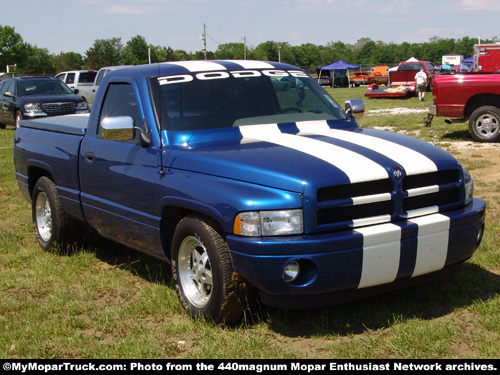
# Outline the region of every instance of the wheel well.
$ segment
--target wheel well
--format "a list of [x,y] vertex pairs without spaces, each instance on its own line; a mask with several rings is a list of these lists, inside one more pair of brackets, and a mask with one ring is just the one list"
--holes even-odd
[[176,206],[171,206],[163,208],[160,225],[160,231],[162,246],[165,255],[169,260],[171,257],[171,244],[175,230],[179,222],[184,218],[190,215],[195,215],[205,220],[211,224],[213,228],[217,230],[221,236],[225,238],[225,233],[222,229],[222,226],[214,219],[206,214]]
[[484,106],[494,106],[500,108],[500,95],[494,94],[482,94],[471,97],[467,103],[464,113],[464,117],[468,117],[478,108]]
[[50,180],[54,182],[54,180],[52,176],[47,170],[40,168],[34,167],[32,167],[28,169],[28,175],[29,193],[32,198],[33,191],[36,184],[38,180],[42,177],[46,177],[50,179]]

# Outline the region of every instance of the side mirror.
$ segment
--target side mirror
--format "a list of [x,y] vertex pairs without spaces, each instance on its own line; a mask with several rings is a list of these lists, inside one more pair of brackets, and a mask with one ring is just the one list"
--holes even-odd
[[105,140],[112,141],[126,141],[134,139],[134,121],[132,117],[128,116],[122,116],[120,117],[111,117],[102,119],[100,124],[101,130],[101,135]]
[[365,108],[364,100],[356,98],[352,98],[350,99],[346,99],[345,102],[345,111],[348,115],[352,115],[355,113],[364,112]]
[[14,97],[14,94],[12,92],[8,91],[7,90],[4,94],[4,96],[9,97]]
[[75,94],[79,94],[80,90],[78,89],[74,89],[73,92]]
[[149,146],[150,142],[150,138],[149,134],[144,131],[140,128],[134,126],[134,119],[130,116],[120,116],[116,117],[110,117],[102,119],[100,123],[101,135],[103,139],[111,141],[132,141],[135,137],[134,130],[140,131],[140,136],[141,146],[145,147]]

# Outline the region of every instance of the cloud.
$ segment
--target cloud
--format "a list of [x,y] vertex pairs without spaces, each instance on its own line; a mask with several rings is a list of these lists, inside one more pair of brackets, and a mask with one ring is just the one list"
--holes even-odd
[[456,9],[471,11],[500,11],[500,3],[496,0],[461,0],[455,4]]
[[144,15],[147,14],[151,14],[153,11],[153,9],[142,6],[128,5],[112,5],[104,8],[104,12],[106,13],[117,14],[124,14],[131,15],[140,14]]

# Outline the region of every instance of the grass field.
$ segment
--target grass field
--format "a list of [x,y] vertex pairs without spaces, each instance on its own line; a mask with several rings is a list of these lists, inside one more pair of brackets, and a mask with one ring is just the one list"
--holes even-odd
[[[500,263],[499,245],[500,169],[497,158],[500,149],[473,144],[466,151],[456,146],[470,140],[466,124],[447,126],[442,119],[436,119],[431,127],[423,127],[424,111],[432,100],[430,92],[423,103],[415,99],[366,99],[366,113],[356,116],[363,127],[382,127],[392,131],[403,132],[437,143],[453,152],[471,171],[475,179],[477,196],[486,197],[488,205],[487,228],[483,244],[457,277],[446,284],[433,284],[391,293],[357,302],[317,310],[289,311],[259,307],[256,319],[245,321],[240,327],[226,328],[190,319],[181,308],[171,284],[169,266],[89,233],[85,241],[64,252],[45,252],[38,246],[32,229],[30,204],[20,196],[15,179],[12,152],[14,129],[10,127],[0,133],[0,358],[281,358],[285,359],[314,358],[500,358]],[[340,89],[328,89],[341,105],[349,97],[363,98],[366,87]],[[415,113],[398,114],[397,108],[412,109]],[[382,108],[393,112],[379,112]]]

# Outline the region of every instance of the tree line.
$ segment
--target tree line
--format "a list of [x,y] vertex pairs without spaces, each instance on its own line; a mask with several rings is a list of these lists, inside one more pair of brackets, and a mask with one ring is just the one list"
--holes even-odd
[[[119,37],[107,39],[97,39],[84,55],[74,52],[51,53],[47,48],[42,48],[26,43],[13,27],[0,25],[0,72],[6,70],[6,66],[15,67],[17,74],[33,74],[54,75],[61,71],[83,69],[98,69],[103,66],[126,65],[134,65],[167,61],[198,60],[209,59],[249,59],[285,62],[312,70],[339,60],[362,66],[395,65],[413,56],[421,60],[426,60],[439,65],[443,55],[453,53],[468,57],[472,55],[474,45],[480,43],[477,38],[444,39],[436,36],[423,43],[412,43],[404,42],[400,44],[374,41],[369,38],[361,38],[354,45],[340,41],[319,45],[308,43],[293,47],[287,42],[267,41],[249,49],[242,43],[231,43],[219,44],[215,51],[205,51],[187,52],[183,50],[174,50],[169,47],[148,44],[143,36],[137,35],[124,44]],[[491,39],[481,40],[481,43],[495,43],[500,41],[497,36]]]

